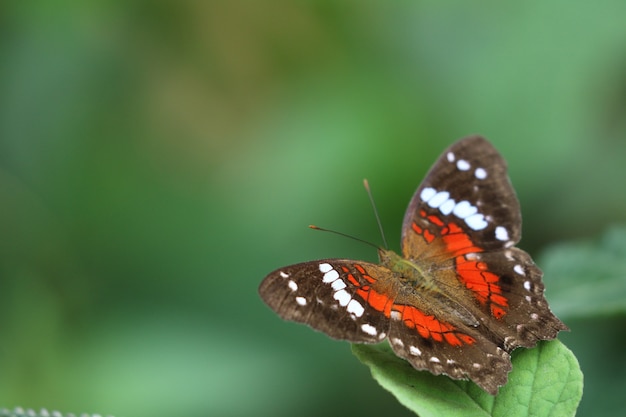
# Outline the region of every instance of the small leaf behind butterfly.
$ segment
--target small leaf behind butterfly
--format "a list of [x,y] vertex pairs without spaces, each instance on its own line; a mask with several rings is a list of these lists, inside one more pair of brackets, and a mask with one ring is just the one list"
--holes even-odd
[[509,382],[501,388],[498,395],[494,397],[486,393],[473,383],[468,381],[457,381],[444,376],[435,376],[427,372],[416,371],[405,361],[395,356],[387,344],[371,345],[352,345],[352,351],[361,361],[369,367],[373,376],[382,386],[393,394],[402,404],[421,417],[452,416],[505,416],[510,417],[531,415],[540,417],[549,416],[574,416],[582,395],[582,374],[573,353],[557,340],[548,342],[542,341],[534,349],[518,349],[512,353],[513,370],[509,375]]
[[600,315],[626,314],[626,226],[617,226],[606,231],[599,239],[557,244],[547,249],[542,255],[539,263],[544,271],[548,289],[548,297],[552,308],[561,318],[587,318]]

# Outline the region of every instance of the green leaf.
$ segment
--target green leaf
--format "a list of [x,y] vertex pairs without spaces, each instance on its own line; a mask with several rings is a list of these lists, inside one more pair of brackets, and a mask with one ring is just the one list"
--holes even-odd
[[546,292],[552,308],[561,319],[576,317],[588,317],[592,315],[622,313],[626,312],[626,227],[617,227],[608,231],[599,239],[595,241],[562,244],[554,246],[545,251],[540,258],[538,263],[544,272],[544,279],[547,288]]
[[485,392],[472,382],[454,380],[444,375],[436,376],[426,371],[417,371],[405,361],[394,354],[388,344],[370,345],[352,345],[352,351],[360,360],[370,368],[373,377],[405,406],[422,417],[449,416],[505,416],[509,417],[520,416],[574,416],[582,395],[582,374],[575,357],[561,342],[556,340],[548,342],[540,342],[534,349],[518,349],[512,353],[513,370],[509,375],[509,382],[499,390],[499,394],[495,397]]
[[[4,408],[0,408],[0,417],[50,417],[51,415],[56,416],[61,416],[65,417],[70,416],[75,416],[75,414],[62,414],[57,411],[50,412],[45,409],[42,409],[38,412],[32,409],[24,409],[20,407],[17,407],[11,410]],[[99,414],[92,415],[83,413],[79,415],[82,417],[88,417],[99,416]]]
[[622,415],[624,407],[623,393],[626,389],[626,364],[623,353],[626,342],[626,315],[626,226],[613,226],[596,239],[555,245],[547,249],[538,260],[538,265],[543,269],[547,297],[553,310],[572,329],[571,333],[563,334],[562,338],[575,352],[585,373],[586,385],[585,396],[578,411],[580,415]]

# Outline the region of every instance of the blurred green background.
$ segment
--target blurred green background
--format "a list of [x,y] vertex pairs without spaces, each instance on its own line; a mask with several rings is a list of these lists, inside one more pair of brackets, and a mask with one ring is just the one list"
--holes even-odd
[[370,378],[368,369],[351,356],[348,344],[331,340],[305,327],[280,321],[259,299],[256,287],[267,273],[283,265],[322,257],[351,257],[376,261],[376,253],[365,245],[306,229],[312,223],[381,242],[361,180],[368,177],[392,248],[398,249],[401,218],[410,197],[433,160],[454,140],[473,133],[485,134],[504,155],[524,211],[524,237],[520,246],[535,255],[552,242],[596,236],[608,225],[626,221],[626,1],[444,2],[274,1],[130,1],[3,1],[0,8],[0,406],[19,406],[140,417],[167,416],[410,415]]

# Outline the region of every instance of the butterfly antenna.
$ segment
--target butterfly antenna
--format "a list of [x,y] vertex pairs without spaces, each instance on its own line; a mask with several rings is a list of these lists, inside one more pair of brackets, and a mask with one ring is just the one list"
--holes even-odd
[[328,232],[342,236],[361,242],[373,247],[377,249],[379,249],[380,248],[376,245],[372,243],[354,236],[333,230],[323,228],[313,225],[309,225],[309,228],[316,230],[327,232]]
[[388,245],[385,237],[382,225],[372,194],[369,184],[366,178],[365,180],[364,178],[363,183],[366,190],[372,206],[376,219],[379,229],[384,245],[385,249],[388,249]]

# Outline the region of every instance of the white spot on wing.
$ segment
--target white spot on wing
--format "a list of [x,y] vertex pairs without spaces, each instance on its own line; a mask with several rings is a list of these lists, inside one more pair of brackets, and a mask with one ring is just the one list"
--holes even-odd
[[436,194],[436,190],[434,188],[428,187],[426,188],[425,188],[421,191],[420,196],[421,199],[426,202]]
[[342,290],[338,291],[334,293],[333,298],[337,300],[342,307],[348,306],[347,305],[351,299],[351,298],[348,292],[342,289]]
[[464,219],[476,213],[478,209],[467,201],[463,200],[455,205],[453,210],[453,214],[461,219]]
[[486,228],[488,224],[485,220],[483,215],[478,213],[465,218],[465,220],[466,224],[473,230],[477,231]]
[[343,289],[346,288],[347,285],[345,283],[342,279],[338,279],[333,282],[332,282],[331,286],[335,292]]
[[514,271],[520,275],[525,275],[525,272],[522,266],[518,264],[516,264],[513,269],[514,269]]
[[286,278],[289,277],[289,274],[286,273],[282,271],[279,272],[279,273],[282,278]]
[[396,320],[400,320],[402,316],[402,315],[399,311],[395,310],[391,310],[390,317],[391,319]]
[[334,281],[338,278],[339,278],[339,274],[338,272],[334,270],[330,270],[330,271],[325,273],[323,277],[323,282],[326,283],[330,283]]
[[421,351],[420,349],[412,345],[409,347],[409,351],[411,355],[416,356],[420,356],[422,352]]
[[362,331],[370,335],[375,336],[376,336],[378,332],[376,328],[373,326],[369,324],[366,323],[362,325],[361,326]]
[[329,271],[333,269],[333,268],[330,264],[326,263],[321,263],[319,266],[319,270],[323,273],[329,272]]
[[289,288],[293,291],[297,291],[298,287],[297,283],[292,280],[291,279],[288,283]]
[[477,179],[484,179],[487,177],[487,173],[486,170],[480,167],[476,169],[474,174]]
[[436,363],[440,363],[440,362],[439,358],[432,356],[434,357],[431,357],[430,360],[429,358],[430,362]]
[[303,297],[296,297],[296,301],[299,305],[304,306],[307,304],[307,300]]
[[531,315],[530,316],[532,320],[537,320],[539,317],[537,313],[531,313]]
[[447,155],[447,160],[450,162],[454,162],[455,158],[455,156],[453,152],[448,152]]
[[440,212],[445,215],[449,215],[452,211],[456,205],[454,200],[452,199],[448,199],[447,201],[442,204],[439,208]]
[[526,290],[530,291],[531,289],[531,285],[530,281],[525,281],[523,285]]
[[467,253],[465,256],[466,259],[471,261],[480,259],[480,257],[478,254],[474,252],[469,252],[471,253]]
[[448,200],[450,194],[446,191],[440,191],[433,197],[428,201],[428,205],[433,208],[437,208],[438,207],[446,201]]
[[495,238],[501,241],[508,241],[509,237],[507,229],[502,226],[497,226],[495,229]]
[[392,344],[402,347],[404,346],[404,344],[402,340],[398,338],[394,338],[390,341],[392,341]]
[[468,162],[465,160],[461,159],[457,161],[456,165],[459,170],[464,171],[465,171],[469,170],[470,166],[469,162]]
[[353,313],[355,316],[360,317],[364,314],[364,309],[362,305],[357,301],[353,299],[348,303],[346,310],[347,309],[348,314],[349,313]]

